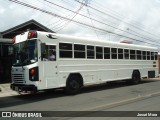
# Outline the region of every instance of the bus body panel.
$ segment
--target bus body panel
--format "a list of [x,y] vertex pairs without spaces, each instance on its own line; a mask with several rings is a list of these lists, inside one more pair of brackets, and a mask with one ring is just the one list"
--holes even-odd
[[[22,84],[29,85],[33,85],[39,90],[66,87],[66,82],[70,75],[76,73],[77,75],[77,73],[81,75],[83,79],[83,85],[87,85],[105,83],[103,82],[111,81],[131,79],[134,70],[138,70],[140,72],[141,78],[143,78],[148,77],[149,71],[155,71],[155,77],[159,76],[158,75],[158,61],[157,59],[151,60],[141,60],[131,60],[129,55],[129,59],[118,59],[118,49],[123,49],[123,58],[125,54],[124,51],[126,49],[130,50],[141,51],[141,55],[142,55],[142,51],[158,52],[157,48],[141,46],[139,45],[135,45],[122,43],[118,43],[110,42],[103,40],[102,41],[98,40],[88,39],[69,36],[52,33],[41,32],[37,31],[37,36],[38,56],[38,60],[36,63],[29,65],[21,67],[12,67],[12,75],[13,82],[12,84],[16,83],[14,78],[13,77],[16,74],[20,74],[24,75],[24,78],[23,78],[25,82],[21,83]],[[56,54],[56,61],[43,61],[42,58],[41,47],[41,43],[44,43],[49,46],[55,46]],[[73,57],[71,58],[61,58],[60,55],[60,43],[67,43],[72,45],[72,51]],[[85,45],[85,58],[74,58],[74,45],[77,44]],[[105,47],[112,48],[116,48],[117,50],[117,59],[104,59],[104,49]],[[29,69],[33,68],[34,67],[38,67],[39,73],[39,80],[35,81],[30,81],[29,78]],[[94,46],[94,59],[87,59],[87,46]],[[101,59],[96,59],[96,52],[97,46],[103,48],[103,58]],[[16,43],[18,43],[27,40],[27,36],[28,32],[27,31],[24,35],[20,35],[15,38],[18,39]],[[110,51],[110,58],[112,53]],[[147,56],[147,52],[146,52],[146,56]]]

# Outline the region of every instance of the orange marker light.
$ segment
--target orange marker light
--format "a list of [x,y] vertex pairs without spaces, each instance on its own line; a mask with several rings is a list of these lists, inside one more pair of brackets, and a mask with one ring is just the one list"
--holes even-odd
[[14,44],[16,40],[15,36],[12,40],[12,41]]

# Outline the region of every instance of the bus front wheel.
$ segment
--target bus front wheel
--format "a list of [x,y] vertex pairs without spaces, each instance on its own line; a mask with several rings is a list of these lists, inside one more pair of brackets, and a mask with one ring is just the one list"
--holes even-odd
[[67,81],[65,90],[67,94],[73,95],[78,93],[79,92],[81,87],[82,87],[80,80],[78,76],[73,76],[75,75],[71,76],[70,76]]

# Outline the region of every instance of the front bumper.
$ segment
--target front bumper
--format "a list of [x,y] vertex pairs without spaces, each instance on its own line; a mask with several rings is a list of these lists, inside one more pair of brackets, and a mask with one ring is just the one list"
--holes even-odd
[[10,88],[15,91],[20,92],[30,91],[35,92],[37,91],[37,87],[34,85],[30,85],[18,84],[14,84],[14,83],[10,85]]

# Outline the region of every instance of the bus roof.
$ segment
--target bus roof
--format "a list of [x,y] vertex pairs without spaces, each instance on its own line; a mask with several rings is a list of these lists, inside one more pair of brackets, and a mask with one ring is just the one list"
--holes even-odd
[[[129,44],[125,43],[115,42],[106,40],[92,39],[93,38],[78,37],[69,35],[53,33],[48,32],[36,31],[39,39],[42,39],[40,40],[49,44],[52,44],[53,43],[53,39],[51,39],[48,37],[46,36],[53,36],[55,41],[55,39],[58,39],[59,41],[60,42],[73,43],[87,45],[101,46],[106,47],[119,48],[128,49],[139,50],[150,51],[154,51],[158,52],[158,48],[154,47],[147,46],[141,45]],[[19,43],[21,41],[25,41],[27,38],[27,32],[29,32],[28,30],[24,35],[24,36],[25,39],[19,41],[18,39]],[[19,38],[19,37],[17,36],[22,36],[20,35],[16,36]],[[20,37],[20,39],[22,39],[22,37]],[[25,37],[26,36],[26,38]]]
[[[48,38],[47,36],[49,35],[53,35],[54,37],[59,39],[61,41],[59,42],[74,43],[88,45],[102,46],[109,47],[117,48],[130,49],[135,49],[150,51],[150,50],[154,51],[158,51],[158,48],[154,47],[147,46],[141,45],[130,44],[117,42],[110,41],[104,40],[94,39],[82,37],[78,37],[69,35],[61,34],[53,33],[38,31],[37,30],[38,36],[43,36],[43,38],[46,37],[47,40]],[[51,43],[53,42],[52,39],[48,41],[48,40],[43,41],[45,42]]]

